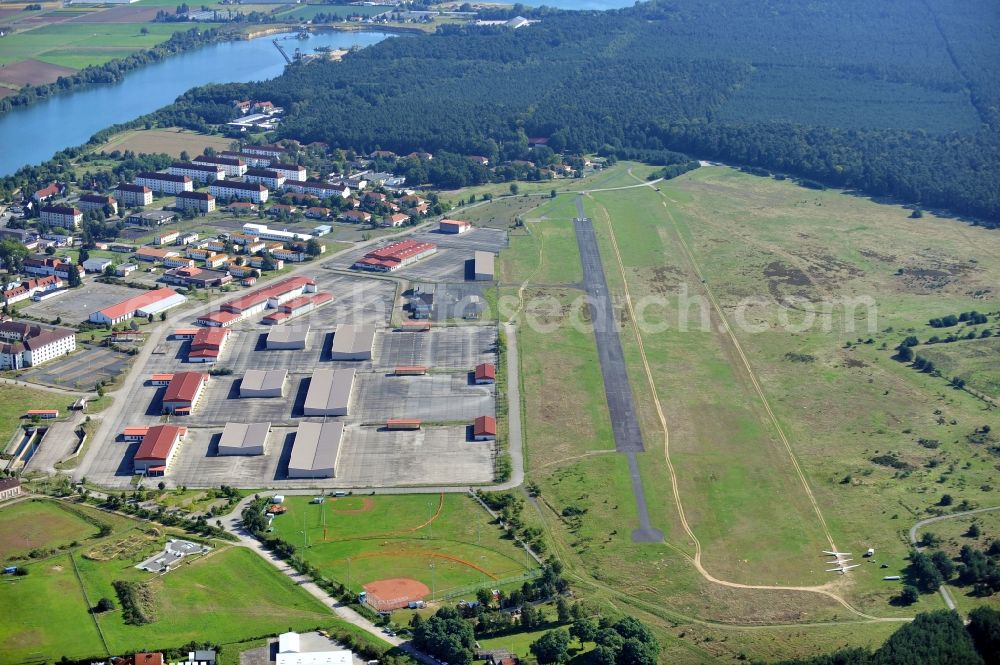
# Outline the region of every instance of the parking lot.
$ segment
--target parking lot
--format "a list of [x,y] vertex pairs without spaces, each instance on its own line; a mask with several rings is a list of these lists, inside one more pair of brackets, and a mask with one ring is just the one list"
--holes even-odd
[[133,296],[140,295],[142,291],[118,285],[98,283],[88,278],[83,285],[69,293],[64,293],[38,303],[33,302],[18,309],[33,317],[50,320],[60,317],[66,324],[74,324],[86,321],[91,313],[122,301]]
[[[398,270],[391,274],[403,278],[433,282],[466,282],[466,262],[473,259],[475,251],[486,251],[495,253],[507,247],[506,231],[497,229],[477,228],[462,234],[443,234],[434,230],[422,231],[410,236],[415,240],[435,244],[439,248],[436,253],[409,266]],[[340,269],[350,269],[351,265],[373,248],[368,247],[345,253],[332,262],[329,266]]]
[[75,390],[92,390],[98,381],[114,378],[129,366],[129,358],[125,353],[117,352],[107,348],[82,346],[70,356],[53,360],[43,365],[26,370],[21,375],[24,380],[62,387]]
[[484,362],[496,362],[497,329],[493,326],[459,326],[435,328],[424,332],[394,331],[376,337],[375,365],[380,368],[389,369],[397,366],[420,365],[433,370],[469,370]]
[[[191,342],[163,339],[140,370],[144,379],[152,374],[185,371],[208,372],[213,366],[232,370],[232,374],[213,376],[190,417],[162,417],[163,388],[146,384],[130,397],[131,403],[114,422],[114,432],[122,432],[126,426],[150,426],[166,421],[190,428],[162,480],[169,486],[210,487],[222,484],[258,488],[402,486],[441,483],[481,483],[493,480],[495,443],[471,441],[470,430],[474,417],[495,414],[495,389],[493,385],[477,386],[471,380],[471,371],[482,362],[496,362],[497,327],[490,325],[439,326],[425,332],[399,331],[388,327],[398,287],[394,281],[317,269],[313,275],[320,291],[330,292],[335,300],[284,325],[311,327],[305,350],[267,350],[265,337],[272,328],[259,323],[260,315],[235,325],[216,365],[185,362]],[[345,423],[336,479],[287,480],[287,467],[298,422],[324,420],[301,415],[311,376],[316,368],[356,368],[358,374]],[[87,477],[101,485],[124,488],[132,481],[132,458],[140,443],[115,440],[95,444]],[[218,456],[218,440],[226,422],[269,422],[273,425],[265,456]],[[364,324],[377,326],[372,361],[331,361],[329,352],[334,330],[341,324]],[[284,398],[239,398],[239,386],[248,369],[288,369]],[[432,425],[416,431],[386,431],[379,424],[392,417],[418,418]],[[396,377],[391,371],[399,365],[422,365],[430,368],[427,376]],[[176,320],[175,326],[189,326],[194,320]],[[94,371],[83,366],[72,372]],[[466,239],[444,237],[450,243]]]

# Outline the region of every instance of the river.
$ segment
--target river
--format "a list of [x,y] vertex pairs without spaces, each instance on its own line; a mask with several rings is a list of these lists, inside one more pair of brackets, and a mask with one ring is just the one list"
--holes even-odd
[[[324,31],[313,33],[309,40],[295,41],[293,33],[282,33],[254,39],[209,45],[130,72],[117,84],[87,88],[55,96],[45,101],[0,116],[0,176],[8,175],[25,165],[38,164],[51,158],[54,153],[65,148],[83,144],[96,132],[112,125],[128,121],[167,105],[190,88],[207,84],[266,80],[281,75],[285,62],[270,40],[280,38],[288,51],[300,46],[306,52],[316,47],[346,48],[370,46],[392,35],[379,32],[352,32]],[[631,5],[630,0],[549,0],[548,2],[528,3],[568,9],[613,9]]]
[[372,45],[392,35],[386,33],[324,31],[313,33],[308,40],[295,40],[293,34],[276,34],[255,39],[213,44],[131,71],[117,84],[92,87],[56,96],[28,107],[14,110],[0,117],[0,176],[9,175],[24,165],[41,163],[60,150],[85,143],[96,132],[117,123],[126,122],[167,105],[190,88],[211,83],[246,82],[274,78],[283,72],[285,62],[270,40],[293,37],[281,44],[291,53],[298,46],[306,53],[317,47],[346,48]]

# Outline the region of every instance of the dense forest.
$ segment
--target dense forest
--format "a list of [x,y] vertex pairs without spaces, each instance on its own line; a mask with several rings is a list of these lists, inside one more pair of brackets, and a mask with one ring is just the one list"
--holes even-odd
[[507,158],[523,153],[527,137],[544,136],[555,150],[586,151],[668,150],[786,173],[879,196],[893,196],[919,206],[943,208],[1000,225],[1000,6],[991,0],[840,0],[834,3],[804,3],[794,0],[735,3],[718,0],[659,0],[611,12],[527,12],[541,22],[518,30],[442,25],[434,35],[397,37],[349,55],[343,62],[292,65],[282,77],[264,83],[211,86],[188,92],[161,119],[190,125],[228,119],[232,98],[268,98],[289,109],[279,136],[365,150],[377,147],[403,153],[418,149]]

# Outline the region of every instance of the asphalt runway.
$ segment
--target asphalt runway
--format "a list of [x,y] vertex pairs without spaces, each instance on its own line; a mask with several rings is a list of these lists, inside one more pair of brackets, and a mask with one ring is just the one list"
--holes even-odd
[[582,201],[577,199],[579,215],[574,224],[583,270],[583,285],[588,297],[595,337],[617,452],[627,454],[633,494],[636,502],[640,527],[632,532],[634,542],[660,542],[663,538],[662,532],[652,527],[636,455],[644,450],[633,394],[629,381],[621,343],[597,242],[591,221],[584,217]]

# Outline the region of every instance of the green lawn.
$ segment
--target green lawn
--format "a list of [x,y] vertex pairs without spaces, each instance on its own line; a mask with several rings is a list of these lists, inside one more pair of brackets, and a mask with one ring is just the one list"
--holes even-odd
[[488,522],[489,516],[467,496],[448,495],[354,496],[331,499],[320,505],[310,503],[310,497],[290,497],[286,499],[287,513],[276,518],[273,523],[275,534],[296,545],[307,559],[327,575],[359,591],[364,584],[391,577],[408,577],[424,583],[438,595],[519,575],[526,571],[525,553],[503,537],[497,527]]
[[[926,319],[954,312],[998,309],[990,285],[1000,281],[1000,266],[991,260],[1000,236],[942,219],[909,220],[907,211],[828,191],[820,192],[711,166],[653,187],[598,193],[586,198],[587,213],[595,222],[609,286],[619,309],[624,286],[609,234],[617,241],[650,369],[670,432],[669,449],[687,518],[703,545],[702,564],[718,578],[767,585],[829,583],[854,605],[877,616],[894,616],[943,607],[939,595],[924,595],[916,606],[904,609],[888,604],[899,588],[880,579],[906,567],[906,529],[931,511],[944,491],[975,506],[997,504],[992,443],[971,443],[970,434],[983,425],[1000,426],[995,413],[971,396],[890,359],[892,348],[907,334],[929,337]],[[646,445],[640,464],[654,525],[663,528],[671,548],[635,545],[622,537],[632,525],[630,490],[617,458],[587,444],[611,436],[583,437],[573,428],[604,417],[604,405],[579,395],[600,392],[600,374],[588,335],[586,345],[566,352],[594,371],[589,381],[576,376],[560,387],[575,408],[557,407],[553,388],[529,374],[564,347],[561,328],[550,338],[520,326],[530,480],[541,486],[542,503],[525,518],[548,529],[552,548],[579,581],[580,594],[596,602],[628,608],[656,626],[673,662],[707,662],[745,654],[775,659],[851,644],[879,644],[892,629],[885,626],[738,631],[691,625],[684,615],[725,622],[804,623],[851,617],[844,608],[814,593],[729,589],[705,581],[678,552],[694,552],[678,521],[664,457],[664,438],[640,356],[631,313],[621,310],[622,341]],[[561,230],[539,210],[522,212],[533,235],[515,236],[501,259],[507,284],[527,283],[526,296],[573,291],[532,286],[552,277],[549,265],[579,269],[569,210],[560,243],[541,242],[536,229]],[[827,547],[820,523],[737,349],[707,299],[709,291],[716,297],[801,467],[838,547],[856,552],[872,546],[887,570],[868,563],[844,579],[827,576],[817,552]],[[804,313],[776,306],[777,299],[792,296],[833,304],[829,327],[794,329]],[[865,306],[850,312],[846,298],[875,297],[877,322],[869,332]],[[910,467],[905,473],[873,463],[870,459],[891,449]],[[996,354],[978,354],[976,372],[995,372]],[[561,511],[571,506],[587,510],[578,520],[564,519]],[[605,173],[606,185],[626,186],[627,177]],[[918,446],[920,437],[938,441],[939,447]],[[957,344],[933,346],[933,352],[962,348]],[[701,325],[701,302],[707,307],[708,326]],[[552,316],[568,320],[568,306]]]
[[252,551],[230,546],[222,551],[193,559],[159,578],[132,567],[132,561],[103,563],[79,561],[80,570],[91,598],[115,597],[111,582],[117,579],[153,582],[157,620],[147,626],[131,626],[124,623],[118,610],[102,615],[99,621],[114,652],[127,652],[152,644],[182,644],[190,640],[210,638],[222,642],[234,641],[251,636],[286,631],[289,627],[303,631],[329,620],[329,613],[320,602],[298,588],[286,577]]
[[573,223],[576,213],[573,195],[562,195],[546,202],[526,215],[524,227],[511,232],[509,248],[500,254],[501,279],[506,283],[518,285],[526,280],[531,284],[544,285],[576,284],[582,279],[582,270],[576,246],[576,238]]
[[[56,502],[24,502],[0,509],[0,542],[8,552],[14,534],[27,534],[25,524],[31,519],[42,520],[46,545],[53,546],[79,540],[79,545],[49,558],[25,562],[28,576],[4,576],[0,581],[0,607],[16,608],[20,611],[7,614],[0,628],[0,663],[14,663],[37,659],[53,662],[65,655],[70,658],[97,658],[106,654],[85,601],[84,587],[92,605],[105,596],[115,601],[116,609],[98,617],[112,653],[173,647],[191,641],[235,642],[259,636],[330,625],[334,620],[328,609],[251,550],[221,544],[208,555],[187,559],[166,575],[158,576],[136,569],[134,565],[159,549],[170,534],[146,532],[150,525],[102,512],[86,506],[73,506],[113,528],[111,535],[94,539],[95,527],[63,509]],[[112,583],[115,579],[147,582],[152,586],[157,621],[141,627],[125,625]],[[70,551],[80,571],[83,587],[74,574]]]
[[60,417],[64,417],[71,402],[65,396],[52,392],[40,390],[21,385],[14,385],[3,383],[0,387],[0,450],[6,446],[20,424],[28,421],[21,418],[28,409],[55,409],[60,411]]
[[[914,353],[932,361],[940,373],[946,378],[957,377],[964,379],[968,386],[994,398],[1000,397],[1000,363],[996,362],[1000,354],[1000,337],[992,337],[987,339],[965,340],[945,344],[923,345],[914,347]],[[940,333],[928,333],[924,337]],[[990,328],[989,325],[976,328]]]
[[98,528],[76,515],[65,510],[57,502],[34,500],[26,500],[4,507],[0,512],[0,560],[6,561],[11,557],[24,557],[33,549],[51,549],[90,537],[97,533]]

